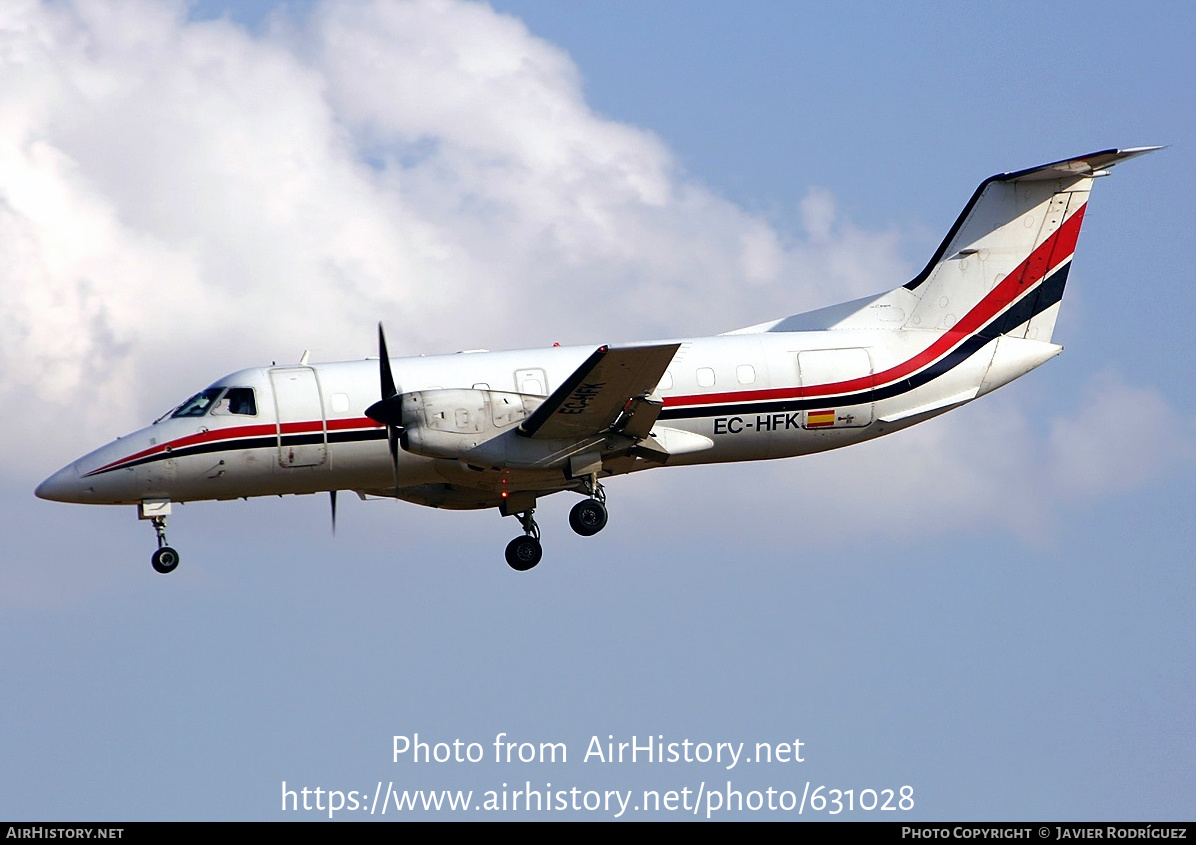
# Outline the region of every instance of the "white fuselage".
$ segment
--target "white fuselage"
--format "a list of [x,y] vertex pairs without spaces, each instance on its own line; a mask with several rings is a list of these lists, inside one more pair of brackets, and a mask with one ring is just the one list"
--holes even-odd
[[[45,481],[37,493],[45,498],[87,503],[134,504],[149,500],[191,501],[352,489],[439,506],[462,508],[495,506],[497,490],[575,490],[578,483],[559,470],[498,470],[400,452],[396,483],[384,427],[363,413],[379,396],[377,359],[250,369],[228,375],[212,387],[251,388],[256,399],[254,414],[219,413],[216,407],[199,416],[170,416],[82,457]],[[1061,349],[1053,344],[1013,338],[986,341],[973,351],[964,345],[953,348],[950,332],[878,329],[736,334],[683,340],[655,394],[665,405],[652,435],[672,452],[666,465],[752,460],[794,456],[836,448],[898,430],[981,395],[1042,363]],[[390,360],[400,392],[469,387],[542,396],[550,393],[593,352],[593,347],[555,347],[502,352],[472,352]],[[603,475],[614,475],[660,465],[641,460],[607,465]],[[940,361],[927,369],[923,357]]]
[[44,499],[101,504],[136,504],[158,533],[153,568],[166,573],[178,566],[178,553],[166,544],[165,521],[172,502],[329,491],[334,522],[337,489],[394,497],[428,506],[460,509],[491,508],[519,519],[524,534],[506,546],[506,563],[520,572],[534,567],[543,555],[533,511],[538,497],[569,489],[588,497],[571,508],[569,526],[581,536],[593,536],[608,522],[602,479],[655,467],[790,457],[842,447],[905,428],[977,398],[1041,365],[1063,349],[1051,340],[1093,183],[1115,165],[1158,148],[1109,149],[991,177],[981,182],[923,270],[906,284],[877,295],[714,336],[616,347],[567,347],[391,359],[380,327],[378,360],[242,370],[183,402],[169,417],[86,455],[44,481],[35,492]]

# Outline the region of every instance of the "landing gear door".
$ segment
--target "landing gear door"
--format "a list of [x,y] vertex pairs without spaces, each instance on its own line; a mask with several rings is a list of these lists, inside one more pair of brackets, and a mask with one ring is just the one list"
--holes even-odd
[[284,468],[310,467],[324,465],[327,460],[327,429],[324,411],[315,370],[309,367],[273,368],[270,375],[277,418],[279,465]]
[[[837,349],[802,351],[797,355],[801,387],[840,384],[846,382],[854,383],[846,392],[853,399],[828,397],[824,406],[811,409],[803,413],[803,427],[807,429],[864,427],[873,421],[873,405],[872,401],[858,402],[861,394],[866,395],[873,385],[873,370],[868,349],[864,348]],[[827,392],[841,392],[833,389]]]

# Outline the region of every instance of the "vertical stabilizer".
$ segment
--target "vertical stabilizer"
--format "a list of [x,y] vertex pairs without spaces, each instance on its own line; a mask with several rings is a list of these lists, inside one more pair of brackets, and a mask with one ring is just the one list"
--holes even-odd
[[1049,342],[1093,181],[1116,163],[1159,148],[1144,147],[1121,150],[1109,150],[989,178],[980,185],[925,269],[903,287],[917,298],[903,326],[908,329],[976,332],[991,338],[1002,335]]

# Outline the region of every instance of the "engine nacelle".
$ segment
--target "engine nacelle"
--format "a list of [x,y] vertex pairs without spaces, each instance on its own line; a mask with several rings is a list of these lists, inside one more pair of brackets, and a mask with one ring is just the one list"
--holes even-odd
[[427,457],[456,459],[465,453],[517,426],[542,402],[544,398],[507,392],[473,389],[433,389],[402,394],[402,445],[407,451]]

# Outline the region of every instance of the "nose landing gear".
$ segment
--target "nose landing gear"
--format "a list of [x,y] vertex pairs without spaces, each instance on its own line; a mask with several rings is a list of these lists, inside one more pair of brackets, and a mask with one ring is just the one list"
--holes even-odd
[[[173,571],[178,565],[180,557],[177,551],[171,547],[165,545],[161,545],[153,554],[151,558],[151,563],[155,571],[162,574],[167,574]],[[164,536],[159,542],[164,543]]]
[[139,518],[150,520],[157,536],[158,548],[151,557],[151,564],[155,571],[162,574],[168,574],[176,569],[181,558],[177,551],[168,545],[165,533],[166,523],[166,518],[170,511],[171,504],[169,500],[146,500],[139,504]]

